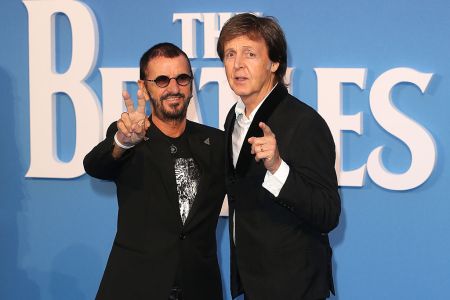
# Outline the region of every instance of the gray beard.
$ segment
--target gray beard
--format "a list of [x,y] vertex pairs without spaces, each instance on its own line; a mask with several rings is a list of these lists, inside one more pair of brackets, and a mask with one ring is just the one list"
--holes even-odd
[[[150,96],[150,100],[152,104],[154,110],[151,112],[160,119],[164,121],[181,121],[185,119],[187,114],[187,110],[192,96],[186,99],[188,100],[181,105],[181,106],[182,107],[175,110],[171,110],[169,111],[164,109],[162,102],[166,99],[162,98],[161,100],[157,100],[151,97]],[[172,95],[167,95],[165,98],[166,98]]]

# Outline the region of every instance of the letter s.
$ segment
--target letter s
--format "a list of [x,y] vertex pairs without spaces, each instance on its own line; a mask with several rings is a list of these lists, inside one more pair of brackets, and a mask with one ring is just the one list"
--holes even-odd
[[414,188],[425,182],[429,177],[433,171],[437,155],[435,143],[430,133],[418,123],[411,119],[396,108],[392,102],[391,96],[391,92],[394,86],[402,82],[409,82],[418,86],[423,93],[424,93],[433,75],[432,73],[422,73],[410,68],[395,68],[385,72],[377,78],[372,87],[370,94],[370,106],[375,120],[387,131],[404,142],[411,152],[411,163],[409,169],[403,173],[392,173],[385,169],[382,160],[382,156],[383,146],[379,146],[370,153],[367,164],[367,170],[370,177],[374,182],[383,187],[392,190],[406,190]]

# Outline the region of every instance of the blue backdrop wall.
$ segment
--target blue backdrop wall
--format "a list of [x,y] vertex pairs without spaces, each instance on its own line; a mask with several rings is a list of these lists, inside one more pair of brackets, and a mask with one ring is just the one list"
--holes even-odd
[[[249,11],[277,17],[285,32],[289,47],[290,87],[293,94],[315,108],[331,105],[323,94],[341,101],[335,116],[328,114],[328,119],[340,133],[341,174],[362,167],[360,179],[341,180],[341,190],[343,209],[339,226],[330,235],[334,252],[333,265],[337,294],[331,299],[444,299],[450,286],[450,198],[448,194],[450,137],[448,116],[450,109],[450,2],[443,0],[314,1],[310,0],[248,1],[175,0],[171,1],[108,1],[104,0],[70,1],[25,1],[11,0],[0,2],[0,129],[0,299],[94,299],[115,233],[117,210],[114,184],[91,178],[78,170],[74,157],[86,153],[85,148],[100,140],[103,123],[112,118],[104,112],[113,102],[103,96],[118,88],[104,75],[111,70],[128,72],[137,66],[141,54],[156,42],[170,41],[190,52],[196,77],[197,104],[196,116],[205,124],[221,128],[221,115],[231,99],[220,91],[222,85],[205,75],[223,66],[218,59],[208,55],[208,30],[214,27],[209,18],[224,13]],[[82,80],[98,103],[83,103],[69,88],[56,91],[54,98],[40,97],[38,91],[49,89],[52,74],[63,74],[71,67],[80,51],[88,51],[93,44],[96,52],[91,61],[90,70]],[[432,76],[425,80],[427,88],[421,88],[400,69],[400,80],[389,93],[391,101],[379,101],[375,93],[384,74],[399,67]],[[229,299],[229,248],[226,217],[221,217],[217,232],[225,299]],[[48,26],[41,24],[46,13],[42,8],[62,7],[74,1],[82,11],[91,11],[90,19],[74,13],[72,7],[56,14]],[[368,161],[369,154],[379,146],[385,146],[381,159],[386,172],[376,171]],[[341,90],[333,94],[329,83],[324,72],[335,70],[342,80]],[[351,128],[339,127],[338,116],[359,114],[358,124]],[[416,171],[417,182],[406,187],[394,188],[416,165],[421,166]],[[81,32],[94,32],[96,41],[72,39],[82,26]],[[47,43],[44,36],[52,34],[54,38],[50,53],[41,52],[40,43]],[[39,63],[45,63],[45,57],[52,57],[52,69],[39,73]],[[408,123],[389,108],[394,106],[412,121]],[[44,126],[47,111],[51,111],[51,127]],[[137,86],[127,80],[126,86],[134,94]],[[346,70],[354,71],[352,79],[345,78]],[[91,110],[103,112],[103,119]],[[94,136],[83,142],[81,136]],[[48,163],[53,156],[57,166]],[[191,22],[193,14],[202,16]],[[430,139],[418,138],[425,134]]]

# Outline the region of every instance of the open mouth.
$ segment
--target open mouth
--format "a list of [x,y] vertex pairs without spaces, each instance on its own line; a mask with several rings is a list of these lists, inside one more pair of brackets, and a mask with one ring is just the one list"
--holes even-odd
[[248,79],[247,77],[240,76],[236,76],[235,75],[234,80],[238,82],[242,82]]
[[169,94],[171,95],[167,95],[161,99],[163,101],[170,102],[183,101],[184,99],[184,95],[180,94]]
[[170,97],[165,99],[164,100],[164,101],[171,102],[176,102],[184,99],[181,97]]

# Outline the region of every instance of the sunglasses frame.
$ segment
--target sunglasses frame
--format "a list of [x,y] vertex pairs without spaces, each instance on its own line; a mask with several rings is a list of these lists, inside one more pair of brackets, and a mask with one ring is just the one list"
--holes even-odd
[[[155,83],[158,87],[163,88],[167,87],[172,79],[175,79],[176,83],[181,86],[186,86],[192,82],[193,78],[193,77],[185,73],[181,73],[183,74],[180,74],[176,77],[169,77],[165,75],[161,75],[152,80],[150,79],[142,79],[145,81],[151,82]],[[188,81],[184,84],[183,84],[179,82],[181,80],[186,80]],[[161,82],[165,82],[163,83],[161,85]],[[159,82],[160,84],[157,83]]]

